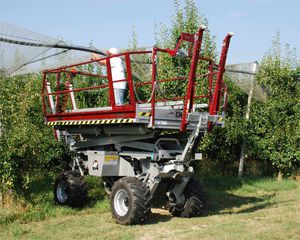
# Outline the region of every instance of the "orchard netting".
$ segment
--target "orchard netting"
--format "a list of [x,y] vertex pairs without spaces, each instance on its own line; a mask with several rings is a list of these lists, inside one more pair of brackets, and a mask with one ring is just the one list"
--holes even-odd
[[261,102],[265,102],[267,97],[267,95],[264,87],[259,84],[256,80],[256,75],[258,71],[258,63],[256,62],[249,62],[251,63],[246,63],[227,65],[226,68],[225,76],[237,86],[244,92],[248,95],[250,95],[256,100]]
[[[14,76],[29,73],[40,72],[44,70],[74,64],[91,60],[91,53],[98,53],[101,57],[105,57],[105,50],[99,50],[92,46],[88,47],[77,46],[60,39],[53,38],[1,21],[0,22],[0,74],[7,76]],[[261,101],[266,101],[266,94],[262,87],[256,82],[255,78],[258,68],[257,63],[245,63],[245,64],[226,65],[226,75],[228,79],[234,83],[247,94],[251,93],[256,100]],[[151,54],[134,54],[130,56],[131,60],[131,67],[132,73],[139,81],[150,81],[152,73]],[[133,51],[151,51],[151,48],[140,48]]]
[[[0,69],[1,73],[7,76],[12,76],[35,72],[39,72],[43,70],[76,63],[83,61],[87,61],[91,59],[91,54],[86,51],[78,51],[81,47],[66,43],[65,41],[53,38],[21,28],[5,22],[0,21],[0,54],[1,58],[0,65]],[[95,52],[102,53],[99,50],[91,48],[82,48],[91,52]]]

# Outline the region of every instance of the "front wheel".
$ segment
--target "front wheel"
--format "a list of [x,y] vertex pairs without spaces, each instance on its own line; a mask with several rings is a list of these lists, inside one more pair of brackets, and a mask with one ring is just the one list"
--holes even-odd
[[62,173],[57,177],[57,178],[54,185],[54,198],[56,202],[57,203],[61,205],[67,205],[72,207],[76,207],[80,208],[84,206],[84,205],[87,201],[87,186],[84,180],[83,176],[74,172],[70,171],[66,171]]
[[123,178],[117,181],[114,185],[110,196],[111,204],[112,214],[115,220],[120,224],[126,225],[142,223],[146,218],[150,208],[150,191],[146,184],[133,177],[129,177],[127,178]]
[[170,212],[175,216],[186,218],[196,217],[202,215],[204,207],[203,200],[203,189],[202,185],[198,181],[193,178],[192,177],[189,181],[189,182],[184,191],[185,200],[185,204],[181,207],[178,206],[174,206],[170,208]]

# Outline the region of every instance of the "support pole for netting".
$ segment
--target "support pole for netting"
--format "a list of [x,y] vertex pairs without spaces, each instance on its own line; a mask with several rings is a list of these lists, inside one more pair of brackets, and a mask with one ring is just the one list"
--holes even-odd
[[[241,147],[240,159],[239,163],[238,176],[240,179],[243,175],[244,169],[244,165],[246,153],[246,144],[245,139],[243,139],[243,143]],[[245,114],[246,123],[249,119],[250,115],[250,109],[253,96],[254,84],[255,75],[251,79],[250,88],[248,96],[247,106],[246,115]],[[252,70],[254,74],[256,74],[257,70],[258,64],[259,63],[255,62]]]

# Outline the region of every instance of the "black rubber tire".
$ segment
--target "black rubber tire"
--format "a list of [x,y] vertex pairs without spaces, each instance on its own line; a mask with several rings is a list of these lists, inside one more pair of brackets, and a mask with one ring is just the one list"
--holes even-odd
[[[139,224],[144,222],[150,212],[151,206],[150,204],[151,200],[151,196],[149,188],[147,187],[145,183],[140,181],[136,178],[132,177],[126,177],[119,180],[114,184],[110,197],[112,213],[113,217],[117,223],[124,225]],[[117,194],[120,191],[126,192],[127,196],[126,198],[127,204],[128,209],[125,215],[119,215],[117,208],[115,205],[115,201],[117,196]]]
[[[87,200],[87,186],[84,180],[84,177],[79,174],[76,173],[71,171],[65,171],[60,174],[56,179],[54,186],[54,196],[55,202],[61,205],[65,205],[76,208],[81,208],[86,204]],[[61,186],[65,186],[64,193],[66,194],[66,198],[63,199],[57,195],[59,194],[58,188],[61,188]]]
[[200,216],[203,214],[204,206],[203,201],[204,193],[202,184],[198,181],[193,178],[192,177],[189,181],[189,182],[184,191],[185,201],[185,203],[183,207],[177,207],[175,206],[170,208],[170,212],[175,216],[186,218],[188,218]]

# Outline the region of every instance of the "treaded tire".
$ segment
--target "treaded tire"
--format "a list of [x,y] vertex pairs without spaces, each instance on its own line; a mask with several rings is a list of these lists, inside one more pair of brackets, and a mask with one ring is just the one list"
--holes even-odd
[[150,203],[151,201],[151,196],[150,191],[146,184],[133,177],[126,177],[119,180],[114,184],[110,197],[112,213],[114,219],[120,224],[127,225],[143,223],[147,217],[150,211],[151,207]]
[[192,177],[189,181],[189,182],[184,191],[184,195],[186,199],[184,206],[180,208],[178,207],[174,207],[170,208],[170,212],[175,216],[186,218],[201,216],[203,213],[204,206],[203,202],[203,198],[204,194],[203,187],[200,182],[196,180]]
[[71,171],[65,171],[60,174],[56,179],[54,186],[54,198],[56,202],[57,203],[61,205],[67,205],[76,208],[80,208],[84,206],[87,201],[87,186],[84,180],[84,177],[79,174],[76,173]]

